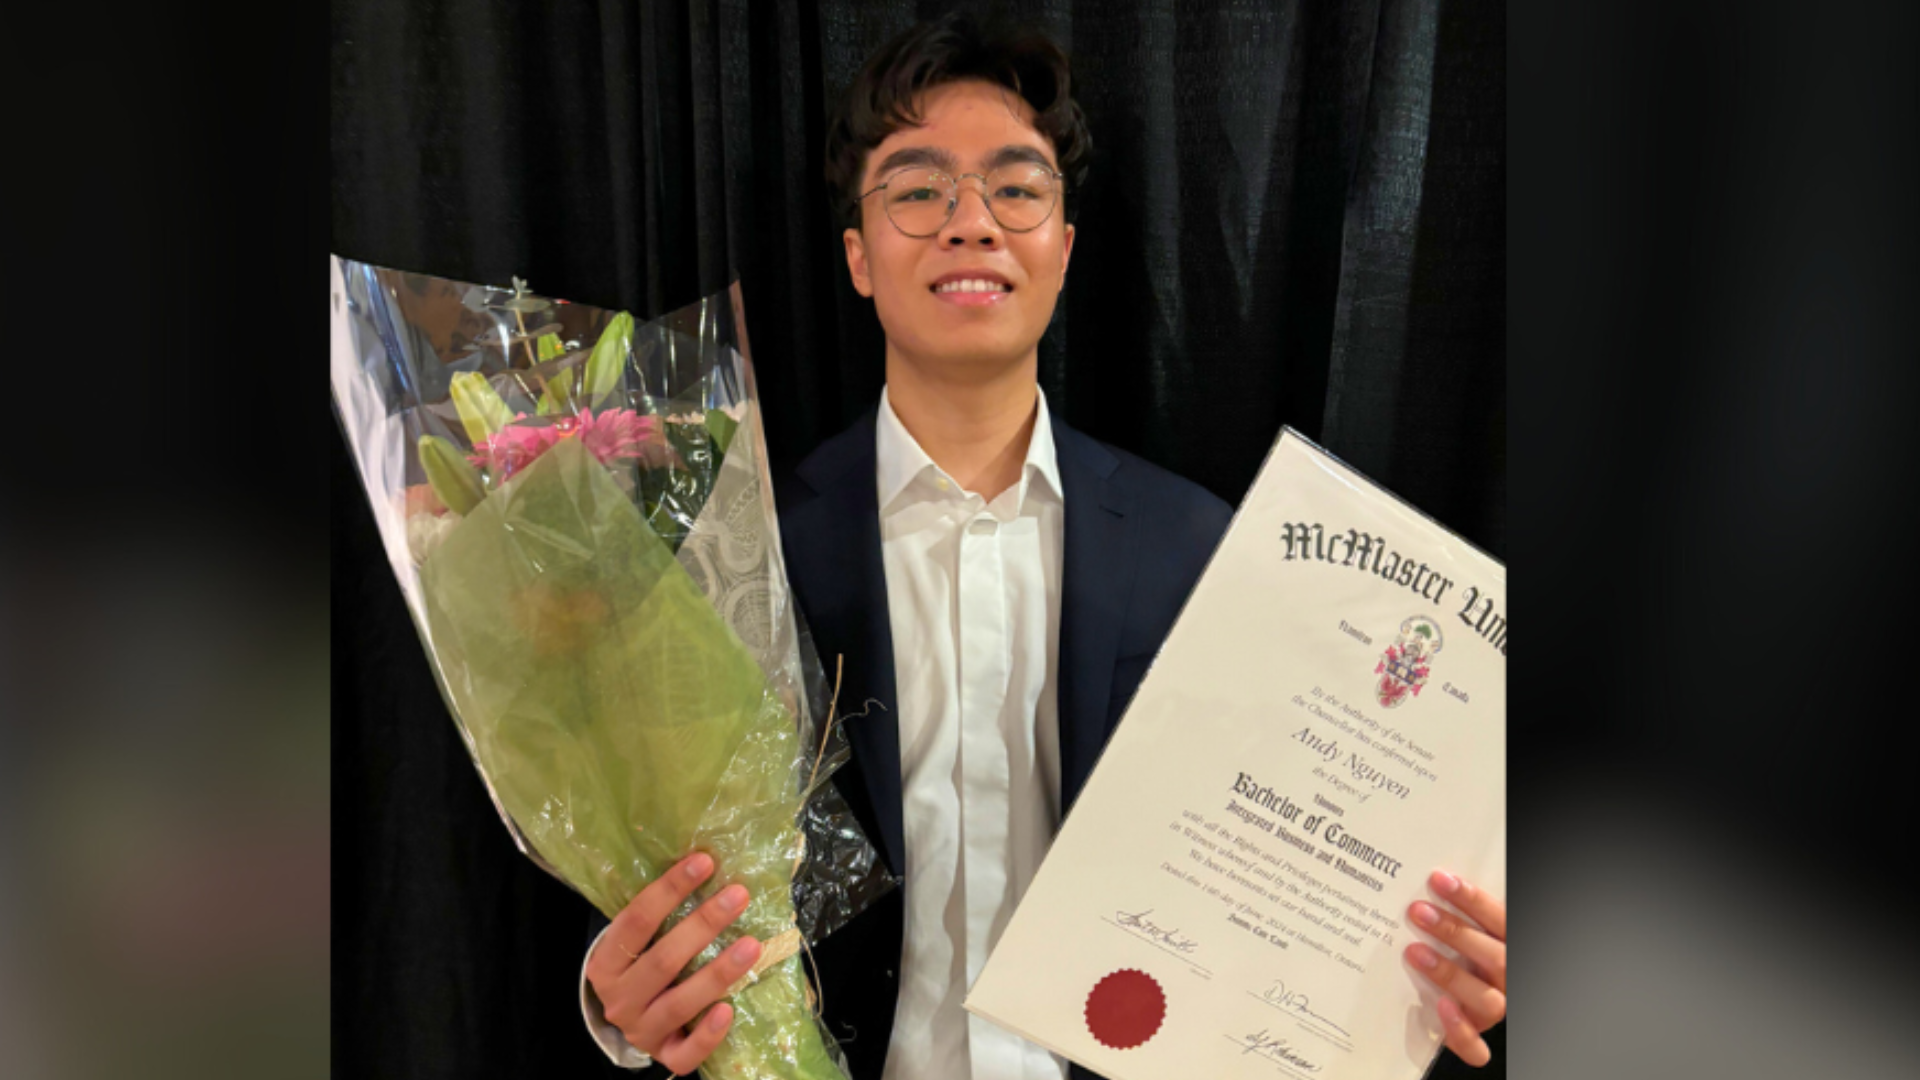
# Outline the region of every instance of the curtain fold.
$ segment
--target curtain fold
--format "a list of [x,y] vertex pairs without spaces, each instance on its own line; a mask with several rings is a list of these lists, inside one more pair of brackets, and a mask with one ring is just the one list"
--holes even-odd
[[[1150,0],[1136,4],[1032,3],[1001,6],[1046,28],[1072,50],[1078,95],[1095,131],[1092,177],[1075,199],[1078,237],[1065,297],[1042,345],[1041,382],[1070,422],[1237,499],[1281,423],[1295,426],[1498,554],[1504,543],[1504,9],[1499,5],[1421,0],[1266,5]],[[719,1],[578,5],[343,1],[333,6],[333,248],[367,261],[478,281],[522,276],[549,293],[653,315],[742,278],[761,374],[781,408],[768,413],[771,452],[790,461],[849,421],[878,395],[883,338],[869,303],[852,292],[819,171],[827,109],[868,53],[897,30],[954,4]]]

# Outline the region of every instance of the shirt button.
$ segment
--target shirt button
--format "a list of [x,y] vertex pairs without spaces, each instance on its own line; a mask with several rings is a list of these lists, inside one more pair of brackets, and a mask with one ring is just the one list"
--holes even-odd
[[949,490],[951,486],[950,482],[942,476],[935,479],[935,484],[938,490],[945,491]]

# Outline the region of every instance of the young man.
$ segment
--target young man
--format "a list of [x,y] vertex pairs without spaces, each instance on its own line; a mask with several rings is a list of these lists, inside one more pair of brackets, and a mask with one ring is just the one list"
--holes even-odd
[[[828,1023],[858,1080],[1089,1077],[1083,1070],[963,1010],[961,1003],[1228,522],[1231,508],[1196,485],[1060,424],[1037,386],[1037,346],[1062,290],[1075,238],[1063,201],[1082,176],[1090,139],[1070,92],[1066,57],[1037,34],[984,32],[962,18],[914,29],[882,49],[859,75],[829,133],[828,184],[848,213],[844,252],[854,288],[873,301],[886,334],[886,387],[873,413],[811,454],[777,493],[790,580],[823,657],[844,656],[843,701],[880,703],[847,727],[855,757],[834,779],[902,885],[815,950]],[[593,944],[584,967],[583,1008],[596,1038],[616,1063],[692,1072],[725,1034],[732,1016],[723,994],[759,954],[747,939],[676,987],[670,981],[745,905],[742,887],[726,889],[656,942],[660,921],[714,871],[711,858],[696,854],[642,892]],[[1478,1033],[1504,1016],[1504,909],[1469,885],[1454,882],[1451,900],[1480,919],[1483,930],[1443,917],[1434,932],[1479,964],[1492,986],[1416,944],[1408,958],[1452,995],[1440,1004],[1451,1048],[1475,1065],[1487,1059]]]

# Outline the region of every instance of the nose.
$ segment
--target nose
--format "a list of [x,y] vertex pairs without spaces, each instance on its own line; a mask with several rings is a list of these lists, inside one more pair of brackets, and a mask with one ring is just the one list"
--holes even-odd
[[[942,243],[956,248],[976,244],[989,249],[999,246],[1005,238],[999,224],[993,217],[986,203],[984,178],[973,176],[959,178],[955,197],[957,201],[953,212],[940,235]],[[968,183],[969,179],[979,181],[973,184]]]

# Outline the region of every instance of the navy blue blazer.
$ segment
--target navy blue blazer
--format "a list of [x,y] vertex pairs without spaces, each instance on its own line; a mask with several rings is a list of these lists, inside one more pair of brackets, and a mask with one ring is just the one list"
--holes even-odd
[[[1057,676],[1063,812],[1071,806],[1231,518],[1231,507],[1200,487],[1133,455],[1074,431],[1054,415],[1053,432],[1065,506],[1061,626]],[[776,476],[776,500],[790,584],[828,670],[843,656],[841,703],[880,703],[846,726],[853,758],[834,775],[835,785],[896,876],[906,866],[894,657],[880,535],[876,473],[876,410],[815,450],[790,473]],[[894,889],[814,949],[829,1029],[847,1055],[853,1080],[879,1080],[891,1038],[904,934],[903,893]],[[1075,1080],[1094,1076],[1074,1065]]]

